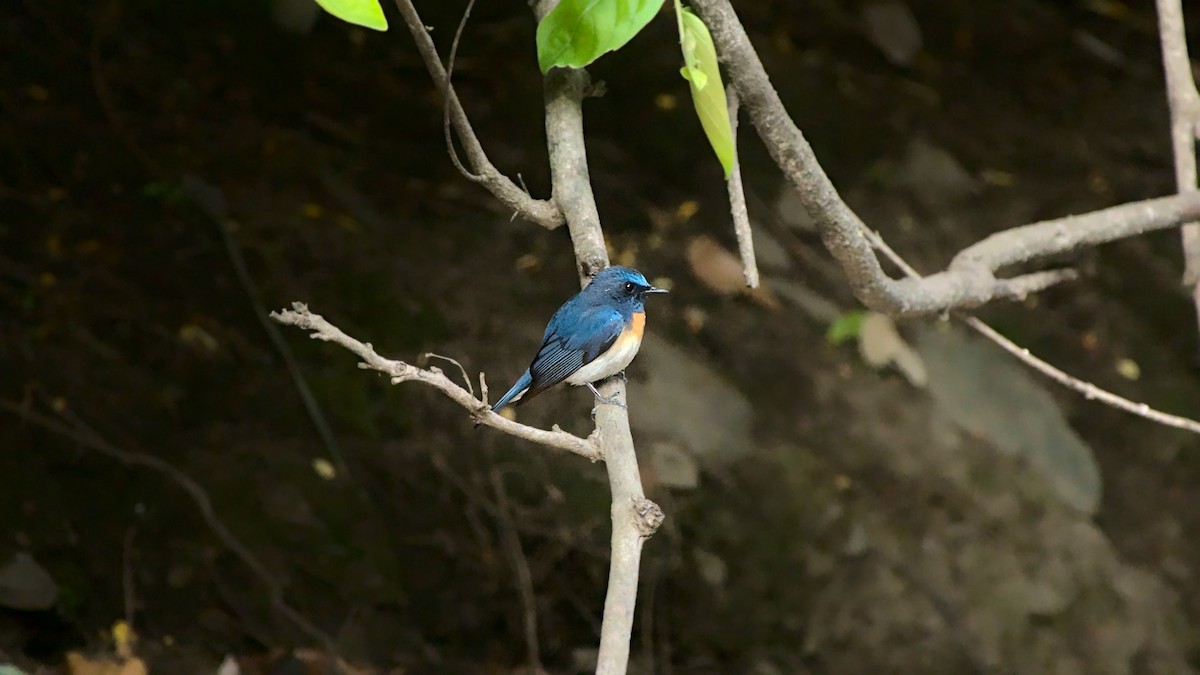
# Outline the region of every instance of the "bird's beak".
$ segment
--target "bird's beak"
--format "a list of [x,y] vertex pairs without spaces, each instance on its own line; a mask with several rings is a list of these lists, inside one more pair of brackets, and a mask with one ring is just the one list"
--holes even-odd
[[670,292],[669,290],[652,286],[647,288],[642,292],[645,294],[666,294]]

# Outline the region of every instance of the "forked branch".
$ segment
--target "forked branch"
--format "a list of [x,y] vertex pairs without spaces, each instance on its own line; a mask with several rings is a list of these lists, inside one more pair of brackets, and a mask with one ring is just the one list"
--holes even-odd
[[296,326],[308,331],[312,338],[339,344],[359,356],[361,368],[375,370],[389,376],[393,384],[416,381],[433,387],[469,411],[480,424],[492,427],[511,435],[550,447],[568,451],[594,461],[602,459],[598,446],[592,438],[581,438],[555,427],[547,430],[518,423],[492,412],[485,401],[476,398],[471,392],[455,383],[438,368],[422,369],[398,360],[387,359],[379,355],[369,343],[364,343],[348,335],[319,315],[312,313],[305,304],[296,302],[291,309],[271,313],[271,317],[279,323]]
[[440,93],[448,103],[450,120],[463,147],[467,160],[478,177],[480,183],[500,201],[524,218],[549,229],[557,228],[564,223],[564,215],[553,201],[535,199],[496,168],[488,158],[451,83],[447,72],[441,61],[427,28],[420,18],[411,0],[394,0],[414,40],[429,73]]
[[693,0],[693,4],[710,29],[718,54],[767,149],[816,222],[826,247],[842,267],[857,298],[871,309],[893,316],[919,315],[973,307],[992,301],[1019,299],[1076,275],[1067,269],[1005,277],[996,276],[1005,267],[1157,230],[1171,228],[1200,218],[1200,194],[1192,193],[1137,202],[1090,213],[1037,223],[1001,232],[963,251],[947,270],[918,279],[893,279],[886,274],[864,233],[866,226],[839,195],[804,136],[785,109],[745,31],[728,0]]
[[[610,483],[612,528],[610,565],[596,671],[597,675],[623,675],[627,671],[640,570],[640,560],[644,541],[656,531],[664,518],[662,510],[644,495],[627,409],[623,406],[600,405],[596,415],[596,428]],[[587,276],[608,265],[609,258],[590,181],[583,128],[582,102],[591,90],[588,73],[583,70],[551,69],[545,79],[546,128],[554,197],[566,216],[581,276]],[[625,398],[625,384],[618,378],[610,378],[600,386],[603,396]],[[557,0],[543,0],[534,7],[539,20],[557,4]]]

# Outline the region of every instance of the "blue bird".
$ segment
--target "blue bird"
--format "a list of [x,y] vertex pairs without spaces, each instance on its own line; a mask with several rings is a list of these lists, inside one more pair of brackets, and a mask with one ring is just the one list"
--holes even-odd
[[604,269],[595,275],[588,286],[561,306],[548,323],[541,346],[529,367],[508,392],[491,409],[497,412],[510,403],[519,404],[564,381],[575,386],[586,385],[600,401],[607,402],[594,387],[594,383],[623,371],[637,354],[644,333],[645,321],[644,299],[646,295],[669,292],[664,289],[653,287],[640,272],[631,268],[618,266]]

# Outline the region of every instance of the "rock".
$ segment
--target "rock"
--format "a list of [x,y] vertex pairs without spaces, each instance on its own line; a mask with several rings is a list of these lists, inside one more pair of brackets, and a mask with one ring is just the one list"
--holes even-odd
[[907,5],[899,0],[883,0],[865,5],[861,11],[864,30],[868,38],[882,53],[888,60],[897,65],[906,67],[912,65],[923,44],[922,34],[918,22]]
[[945,207],[976,193],[979,188],[977,181],[949,152],[921,138],[915,138],[910,143],[897,171],[896,186],[910,189],[927,208]]
[[629,405],[631,422],[637,435],[672,441],[695,458],[701,467],[719,465],[742,456],[754,447],[752,436],[753,412],[749,400],[720,374],[705,363],[672,344],[653,336],[647,336],[643,341],[638,362],[643,365],[644,378],[636,387],[636,399]]
[[10,561],[0,568],[0,606],[12,609],[27,611],[44,611],[54,607],[58,596],[58,588],[52,577],[28,554],[21,552],[14,555]]
[[1035,471],[1042,475],[1064,503],[1089,515],[1095,513],[1101,494],[1100,470],[1091,450],[1065,420],[1052,396],[1006,353],[987,342],[970,338],[957,329],[943,326],[922,331],[918,340],[918,351],[924,358],[928,373],[928,388],[938,408],[962,430],[985,439],[999,451],[1024,458]]
[[659,484],[669,487],[680,489],[695,489],[699,483],[699,470],[694,458],[675,444],[660,442],[652,445],[650,449],[650,463]]
[[701,578],[711,586],[717,589],[723,588],[726,582],[728,574],[727,566],[722,558],[708,551],[698,548],[693,550],[693,558]]

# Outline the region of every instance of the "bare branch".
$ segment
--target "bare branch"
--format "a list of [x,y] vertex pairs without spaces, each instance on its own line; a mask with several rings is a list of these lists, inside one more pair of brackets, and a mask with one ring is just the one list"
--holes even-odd
[[[1116,408],[1164,425],[1200,434],[1200,421],[1170,414],[1151,408],[1148,404],[1135,402],[1068,374],[1055,366],[1034,355],[1027,349],[1019,346],[976,317],[956,314],[952,315],[1024,363],[1068,388],[1082,394],[1087,400],[1096,400]],[[912,278],[920,278],[919,273],[887,244],[875,231],[865,231],[866,235],[877,249]]]
[[352,478],[349,466],[325,414],[304,377],[299,364],[278,327],[268,319],[268,313],[262,299],[262,295],[249,270],[239,243],[227,223],[229,219],[228,204],[222,191],[217,186],[207,183],[195,175],[183,175],[181,189],[209,219],[220,234],[236,276],[251,306],[255,316],[274,347],[281,357],[307,413],[330,456],[339,475],[345,479]]
[[553,189],[553,199],[566,215],[582,285],[597,272],[610,264],[591,184],[584,142],[581,103],[590,90],[591,82],[586,70],[555,69],[545,76],[546,131]]
[[[460,174],[469,181],[479,183],[483,182],[483,177],[470,172],[462,163],[454,146],[454,140],[451,129],[451,97],[443,96],[443,126],[444,138],[451,161]],[[476,0],[469,0],[454,36],[446,67],[446,83],[448,89],[453,90],[453,74],[457,52],[461,37]]]
[[[1177,172],[1184,194],[1129,203],[1086,214],[1048,220],[996,233],[958,253],[947,271],[923,277],[860,220],[841,199],[801,133],[786,112],[728,0],[692,0],[712,33],[717,48],[767,148],[818,223],[826,246],[842,266],[857,297],[870,308],[893,315],[920,314],[972,307],[994,299],[1021,299],[1061,281],[1076,278],[1072,270],[1039,272],[1008,279],[996,279],[995,273],[1008,266],[1188,223],[1200,219],[1200,194],[1196,190],[1194,140],[1200,124],[1200,102],[1191,73],[1178,0],[1158,0],[1166,70],[1171,96]],[[1168,426],[1200,433],[1200,422],[1162,412],[1124,398],[1069,375],[1018,346],[975,317],[964,316],[967,325],[1040,372],[1084,396]],[[896,281],[885,276],[871,247],[882,251],[910,276]],[[1197,248],[1189,249],[1189,224],[1184,232],[1185,254],[1200,256],[1200,239],[1193,242]],[[1194,295],[1200,307],[1200,286]]]
[[489,407],[466,389],[456,384],[436,368],[422,369],[400,361],[383,358],[367,343],[363,343],[349,336],[319,315],[310,312],[305,304],[296,302],[291,310],[272,312],[270,316],[279,323],[296,326],[310,332],[312,338],[339,344],[359,356],[362,360],[359,367],[376,371],[389,375],[393,384],[410,381],[416,381],[433,387],[472,413],[477,422],[497,429],[511,435],[550,447],[569,451],[594,461],[600,460],[602,456],[595,442],[571,434],[556,427],[546,430],[514,422],[491,411]]
[[1087,400],[1096,400],[1118,409],[1140,416],[1163,425],[1200,434],[1200,421],[1159,411],[1144,403],[1137,403],[1067,374],[1060,369],[1031,354],[1028,349],[1021,347],[999,333],[982,321],[975,317],[968,316],[962,318],[966,324],[1023,362],[1063,385],[1082,394]]
[[[612,497],[612,530],[610,571],[604,609],[597,669],[597,675],[617,675],[625,673],[628,663],[645,521],[634,506],[646,501],[640,477],[626,408],[614,405],[599,405],[596,415],[596,428],[608,472]],[[545,78],[546,122],[555,200],[566,215],[580,273],[587,277],[608,265],[608,257],[588,174],[583,136],[581,102],[589,87],[588,74],[582,70],[554,69]],[[600,385],[602,396],[625,398],[625,384],[617,378],[611,378]]]
[[732,132],[731,136],[734,150],[733,159],[734,165],[727,183],[732,217],[743,267],[746,285],[751,288],[757,288],[760,282],[753,242],[753,236],[747,209],[737,149],[738,114],[740,101],[735,87],[729,86],[726,91],[728,111]]
[[871,309],[894,316],[918,315],[974,307],[996,299],[1015,299],[1070,277],[1064,273],[1032,275],[1013,279],[996,278],[995,273],[1002,266],[1179,225],[1200,217],[1200,195],[1189,194],[1137,202],[1088,214],[1030,225],[994,235],[963,252],[949,270],[921,278],[896,280],[887,276],[865,235],[866,225],[845,203],[821,167],[802,132],[790,118],[728,0],[695,0],[693,4],[711,31],[719,55],[767,149],[816,222],[826,247],[840,264],[857,298]]
[[[267,591],[269,600],[277,611],[293,623],[303,632],[323,645],[336,664],[342,664],[334,640],[287,603],[277,575],[270,571],[228,527],[218,515],[206,490],[188,475],[170,463],[152,454],[120,448],[109,442],[89,425],[65,409],[60,413],[67,421],[61,421],[34,411],[27,406],[12,401],[0,399],[0,407],[41,428],[71,440],[82,446],[125,464],[146,467],[166,476],[191,497],[205,523],[220,542],[236,555],[254,574]],[[345,668],[338,666],[339,672],[345,672]]]
[[[1197,164],[1195,148],[1197,129],[1200,124],[1200,102],[1188,53],[1185,24],[1180,0],[1157,0],[1158,22],[1171,119],[1172,141],[1177,187],[1180,192],[1191,192],[1197,189]],[[1184,283],[1192,286],[1200,282],[1200,224],[1190,223],[1183,227],[1182,238],[1185,264]]]
[[524,552],[519,533],[512,515],[512,508],[504,482],[504,475],[498,468],[492,467],[489,476],[496,498],[495,514],[500,528],[500,535],[517,583],[524,615],[524,627],[527,656],[527,665],[531,675],[541,675],[544,671],[540,658],[540,647],[538,635],[536,595],[533,586],[533,580],[528,560]]
[[[613,405],[599,405],[595,416],[598,439],[608,473],[612,498],[611,510],[612,526],[610,567],[596,671],[597,675],[623,675],[627,670],[638,585],[641,553],[644,542],[664,519],[661,509],[644,495],[626,407]],[[607,265],[609,261],[599,217],[589,179],[583,131],[581,104],[591,87],[586,70],[553,69],[545,77],[546,128],[553,186],[553,198],[566,216],[581,277],[590,276]],[[625,383],[619,378],[610,378],[599,386],[603,396],[625,398]],[[534,8],[539,21],[556,5],[557,0],[541,0]]]
[[429,33],[419,16],[411,0],[394,0],[414,40],[429,73],[442,96],[449,102],[451,120],[462,144],[468,161],[480,178],[479,182],[503,203],[527,219],[549,229],[553,229],[563,224],[565,216],[553,202],[535,199],[522,190],[490,162],[451,84]]
[[1089,213],[1043,221],[998,232],[965,249],[956,256],[950,266],[951,271],[981,267],[994,272],[1010,265],[1069,252],[1175,226],[1200,216],[1200,193],[1190,192],[1184,194],[1128,203]]

